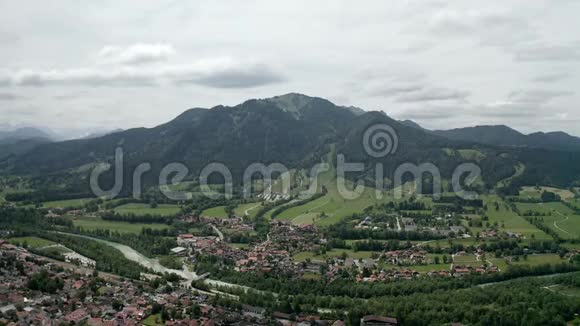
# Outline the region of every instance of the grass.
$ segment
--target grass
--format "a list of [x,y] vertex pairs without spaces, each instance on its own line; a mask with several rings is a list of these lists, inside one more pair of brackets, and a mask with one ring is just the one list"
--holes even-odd
[[564,189],[551,187],[539,186],[541,187],[525,186],[521,189],[520,195],[521,197],[539,199],[541,196],[541,192],[546,191],[553,192],[558,195],[564,200],[568,200],[574,198],[574,193],[568,189]]
[[488,260],[500,268],[501,271],[505,271],[511,265],[521,265],[536,266],[546,264],[558,264],[568,262],[564,259],[562,259],[556,254],[541,254],[539,255],[528,255],[526,260],[522,257],[519,258],[519,261],[513,261],[509,263],[503,258],[496,258],[488,256],[487,260]]
[[[532,239],[532,235],[536,239],[543,239],[545,240],[552,239],[551,237],[528,222],[525,219],[514,212],[497,196],[493,195],[494,196],[487,196],[483,197],[484,201],[488,208],[486,213],[489,218],[488,222],[492,225],[496,223],[500,226],[501,231],[509,231],[522,234],[528,239]],[[483,228],[477,228],[473,227],[472,230],[474,233],[483,230]],[[499,208],[497,211],[495,207],[495,202],[499,203]],[[505,228],[501,228],[502,223]]]
[[143,323],[143,325],[149,326],[153,326],[164,325],[164,324],[161,319],[161,314],[154,314],[156,315],[151,315],[142,321]]
[[30,247],[36,248],[41,247],[49,246],[55,244],[55,242],[48,240],[36,237],[15,237],[9,239],[10,243],[17,245],[19,245],[25,243]]
[[200,214],[203,216],[220,218],[226,218],[229,216],[228,215],[225,210],[225,206],[219,206],[211,208],[205,210]]
[[143,228],[149,228],[158,230],[165,229],[169,228],[169,226],[164,224],[140,223],[134,223],[111,221],[105,221],[100,218],[86,217],[82,217],[80,218],[73,218],[73,223],[75,227],[79,227],[91,231],[99,229],[104,229],[112,231],[116,231],[120,233],[132,233],[139,234]]
[[95,200],[95,198],[83,198],[79,199],[64,200],[54,201],[42,202],[43,207],[48,208],[81,208],[87,203],[92,200]]
[[560,202],[554,202],[552,203],[517,203],[518,209],[523,212],[527,210],[535,211],[543,213],[549,213],[549,216],[541,216],[545,225],[556,232],[562,239],[576,239],[580,237],[580,215],[574,215],[572,210]]
[[253,218],[257,215],[256,214],[261,206],[261,204],[259,203],[253,202],[255,203],[249,203],[238,205],[234,210],[234,214],[238,216],[245,216],[247,211],[249,218]]
[[153,215],[170,216],[177,215],[181,210],[178,205],[166,204],[160,204],[155,208],[151,208],[149,204],[137,203],[130,203],[114,208],[114,211],[120,214],[148,215]]
[[[317,199],[300,206],[293,207],[282,212],[277,218],[291,221],[295,224],[316,224],[321,226],[334,224],[346,217],[362,211],[367,207],[375,204],[388,201],[393,200],[392,196],[385,193],[381,199],[376,199],[375,188],[364,187],[361,195],[354,199],[345,199],[338,190],[337,183],[343,181],[337,178],[334,168],[322,173],[318,176],[319,186],[319,192],[323,184],[327,190],[327,194]],[[347,189],[352,189],[353,185],[349,180],[345,182]]]

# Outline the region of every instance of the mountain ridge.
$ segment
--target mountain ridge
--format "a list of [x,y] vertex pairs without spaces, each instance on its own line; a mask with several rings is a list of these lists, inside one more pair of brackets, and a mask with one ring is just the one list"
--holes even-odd
[[[133,168],[142,163],[151,163],[152,171],[145,176],[144,183],[154,184],[159,181],[155,176],[166,164],[177,162],[185,164],[191,175],[196,175],[207,163],[217,162],[227,165],[238,182],[246,167],[253,163],[281,163],[290,168],[309,168],[326,156],[331,144],[350,161],[364,163],[365,170],[349,177],[373,179],[374,163],[382,163],[386,177],[393,174],[398,165],[405,163],[420,164],[426,162],[436,164],[440,169],[443,178],[450,178],[455,168],[467,160],[458,155],[450,155],[448,149],[475,148],[483,154],[478,162],[485,174],[484,181],[489,188],[500,180],[511,176],[520,162],[528,167],[523,177],[529,183],[570,185],[580,174],[580,154],[550,152],[539,155],[536,148],[521,146],[502,146],[482,143],[480,139],[467,139],[461,129],[451,132],[431,131],[394,120],[382,111],[370,111],[358,114],[346,107],[338,106],[327,100],[295,93],[290,93],[277,97],[262,99],[251,99],[234,106],[215,106],[209,109],[195,108],[187,110],[170,121],[151,128],[134,128],[91,139],[79,139],[38,145],[25,153],[10,156],[0,162],[0,172],[39,176],[77,171],[79,167],[100,162],[112,162],[117,146],[124,149],[125,177],[130,179]],[[370,157],[362,143],[365,131],[372,125],[388,124],[395,131],[399,142],[397,152],[381,158]],[[526,137],[506,126],[496,126],[492,129],[516,137]],[[481,127],[473,129],[489,138],[488,142],[497,141],[497,136],[487,134],[489,128]],[[566,141],[567,137],[558,133],[548,137]],[[544,133],[532,137],[545,137]]]

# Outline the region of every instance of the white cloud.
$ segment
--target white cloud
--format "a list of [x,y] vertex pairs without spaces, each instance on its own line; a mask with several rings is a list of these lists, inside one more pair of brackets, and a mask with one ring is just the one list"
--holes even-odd
[[433,101],[456,100],[464,100],[470,95],[469,91],[458,90],[445,88],[431,88],[427,89],[423,89],[396,97],[396,102],[424,102]]
[[125,64],[141,64],[168,60],[175,52],[175,51],[172,45],[163,43],[154,43],[150,44],[144,43],[138,43],[127,46],[119,46],[109,45],[105,46],[99,51],[98,56],[106,62]]

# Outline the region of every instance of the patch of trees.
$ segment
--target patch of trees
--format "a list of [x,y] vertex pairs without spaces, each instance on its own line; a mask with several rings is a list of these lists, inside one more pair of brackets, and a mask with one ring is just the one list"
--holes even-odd
[[452,204],[458,206],[482,207],[483,207],[483,200],[479,199],[466,199],[456,196],[442,196],[438,199],[433,199],[434,203],[441,203]]
[[165,230],[155,230],[148,228],[143,228],[140,234],[126,233],[121,233],[114,230],[112,231],[107,229],[85,230],[81,228],[78,228],[70,231],[72,232],[126,245],[149,257],[157,255],[168,255],[171,249],[177,246],[176,239],[176,231],[171,229]]
[[43,269],[39,271],[32,274],[27,284],[29,289],[35,291],[39,291],[53,294],[60,290],[64,288],[64,283],[63,279],[50,277],[50,275],[47,270]]
[[87,192],[77,192],[71,193],[58,189],[45,189],[29,192],[23,192],[9,193],[5,195],[5,199],[9,201],[20,202],[36,203],[48,201],[67,200],[86,198],[94,197],[93,193]]
[[547,226],[543,223],[543,219],[541,217],[537,217],[523,216],[528,222],[552,237],[555,241],[559,243],[563,241],[563,240],[557,232]]
[[127,259],[119,250],[103,243],[77,236],[67,235],[60,233],[38,231],[35,235],[61,244],[74,251],[84,256],[95,260],[97,269],[101,271],[108,272],[132,279],[140,279],[140,272],[147,272],[147,270],[137,263]]
[[9,229],[13,231],[17,234],[23,230],[34,229],[47,229],[51,228],[55,225],[70,228],[74,225],[71,220],[59,217],[46,217],[42,215],[40,211],[30,208],[31,209],[7,207],[2,206],[0,209],[0,229]]
[[405,296],[421,293],[432,293],[443,290],[460,289],[467,288],[477,285],[505,281],[527,276],[536,276],[571,272],[580,270],[580,266],[576,266],[572,264],[542,265],[537,266],[519,265],[510,265],[506,271],[501,273],[480,275],[475,274],[460,278],[427,278],[410,281],[395,281],[388,283],[358,283],[353,281],[354,276],[340,277],[328,283],[324,280],[291,279],[275,274],[268,274],[240,273],[234,271],[232,266],[227,265],[227,261],[221,263],[218,257],[211,259],[199,259],[196,268],[198,274],[210,272],[212,276],[226,282],[248,286],[257,290],[277,293],[283,296],[295,295],[344,296],[352,298],[368,299],[373,297],[390,296],[396,297]]
[[544,202],[556,202],[561,201],[561,200],[560,196],[553,192],[547,191],[543,191],[541,195],[541,201]]
[[137,223],[153,223],[168,224],[172,221],[174,217],[157,215],[150,214],[138,215],[131,213],[125,214],[121,214],[111,211],[107,211],[99,215],[103,220],[120,222]]

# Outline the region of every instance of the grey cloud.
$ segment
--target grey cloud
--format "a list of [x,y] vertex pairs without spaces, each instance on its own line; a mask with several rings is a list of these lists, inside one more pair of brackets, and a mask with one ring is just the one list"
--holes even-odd
[[564,73],[560,73],[562,74],[547,74],[538,76],[533,79],[534,82],[547,83],[557,82],[565,79],[569,77],[569,75]]
[[150,44],[144,43],[139,43],[127,46],[113,46],[109,45],[102,48],[98,55],[101,58],[108,62],[125,64],[140,64],[161,61],[165,61],[176,52],[171,44],[155,43]]
[[520,61],[538,62],[545,61],[580,61],[580,41],[573,44],[561,45],[541,45],[531,46],[524,48],[517,49],[515,52],[515,60]]
[[258,86],[283,81],[283,76],[265,64],[259,63],[248,63],[227,58],[219,58],[206,61],[201,61],[187,65],[167,65],[151,67],[105,67],[40,71],[27,70],[14,73],[8,77],[9,85],[26,87],[71,86],[100,87],[152,87],[166,82],[182,84],[195,84],[209,87],[222,88],[242,88]]
[[566,96],[570,96],[574,94],[573,92],[565,91],[547,90],[543,90],[539,89],[537,90],[515,91],[510,93],[508,96],[508,101],[516,103],[535,104],[539,105],[544,104],[556,98]]
[[0,101],[13,101],[23,97],[10,93],[0,93]]
[[424,88],[422,85],[414,84],[416,85],[405,85],[397,86],[382,88],[377,88],[369,92],[369,95],[373,96],[377,96],[390,97],[402,94],[420,91]]
[[418,109],[414,109],[406,110],[398,116],[403,119],[420,120],[435,120],[448,119],[457,115],[454,112],[462,111],[461,107],[438,107],[430,107]]
[[286,80],[283,76],[264,64],[257,64],[244,67],[229,67],[225,69],[211,72],[206,74],[199,74],[193,73],[191,77],[186,75],[180,76],[174,81],[179,85],[187,84],[195,84],[217,88],[247,88],[280,82]]
[[424,89],[416,92],[412,92],[408,94],[402,95],[396,98],[396,102],[421,102],[432,101],[455,100],[465,100],[470,94],[470,92],[466,91],[443,88],[433,88],[429,89]]

